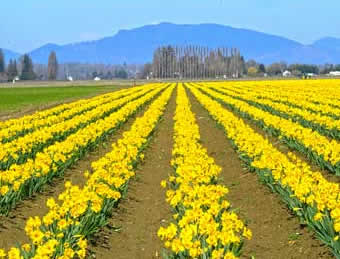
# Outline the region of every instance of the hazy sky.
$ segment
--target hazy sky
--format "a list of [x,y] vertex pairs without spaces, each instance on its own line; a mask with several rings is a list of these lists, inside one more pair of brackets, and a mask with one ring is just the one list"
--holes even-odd
[[114,34],[120,29],[127,29],[141,26],[147,24],[163,22],[184,23],[215,23],[256,30],[287,37],[304,43],[308,43],[325,36],[332,36],[340,38],[340,0],[334,0],[250,0],[173,0],[169,1],[163,0],[62,0],[55,1],[42,0],[2,0],[1,6],[0,33],[0,47],[22,52],[28,51],[50,42],[60,44],[96,39]]

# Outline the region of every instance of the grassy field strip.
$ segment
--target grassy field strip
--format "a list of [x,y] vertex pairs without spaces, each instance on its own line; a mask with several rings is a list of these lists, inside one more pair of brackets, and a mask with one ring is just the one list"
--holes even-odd
[[10,141],[14,139],[19,136],[22,136],[35,130],[55,124],[63,121],[68,120],[75,116],[90,110],[94,108],[99,104],[104,104],[111,101],[125,96],[140,90],[143,88],[131,88],[129,89],[123,90],[85,100],[86,102],[83,100],[72,103],[70,103],[70,107],[57,114],[55,114],[45,117],[40,118],[38,115],[36,119],[30,120],[26,120],[24,116],[18,119],[14,119],[6,121],[5,123],[8,122],[8,127],[2,128],[0,131],[0,142],[5,143]]
[[[93,100],[109,98],[109,97],[113,94],[111,93],[116,91],[115,88],[112,88],[112,92],[101,94],[101,95],[93,97],[89,99],[82,99],[80,100],[58,105],[52,108],[47,109],[40,111],[38,111],[32,114],[23,116],[19,118],[10,119],[5,121],[0,121],[0,129],[7,128],[7,127],[12,125],[13,124],[18,124],[19,121],[24,124],[27,123],[31,123],[32,120],[42,119],[46,118],[50,116],[57,115],[69,109],[72,109],[87,104],[89,100]],[[131,87],[126,89],[118,90],[120,91],[131,91]],[[23,89],[26,91],[31,91],[35,92],[33,90],[29,88],[30,89]],[[57,87],[58,91],[62,91],[64,89],[62,88],[58,88]],[[132,88],[135,89],[140,89],[143,87],[141,86],[139,87]],[[12,89],[10,90],[14,90],[16,89]]]
[[242,116],[255,122],[268,133],[277,137],[290,147],[304,154],[307,158],[316,163],[323,169],[326,169],[335,174],[340,176],[340,144],[335,140],[330,140],[326,137],[321,135],[317,132],[286,119],[274,115],[246,103],[212,90],[207,87],[203,87],[202,90],[225,104],[231,109],[238,112]]
[[160,119],[172,94],[175,85],[169,87],[163,92],[161,96],[154,101],[142,117],[136,119],[130,130],[124,133],[122,138],[112,145],[113,150],[92,164],[92,173],[84,172],[87,182],[83,189],[69,182],[65,184],[65,190],[59,197],[59,203],[52,199],[47,202],[50,211],[41,219],[37,217],[28,219],[25,231],[32,241],[32,243],[23,245],[18,248],[13,247],[8,254],[16,254],[21,256],[25,259],[32,258],[72,258],[76,256],[82,258],[86,258],[87,238],[97,231],[105,225],[112,209],[127,190],[129,179],[135,174],[134,170],[138,162],[144,157],[143,152],[148,145],[150,138]]
[[[302,109],[306,109],[313,113],[320,113],[321,115],[328,116],[338,119],[340,118],[340,101],[339,105],[335,105],[336,101],[329,101],[331,97],[322,97],[318,94],[316,94],[317,98],[315,96],[307,97],[304,90],[302,94],[298,94],[290,93],[290,90],[283,91],[278,89],[266,88],[261,87],[257,88],[253,86],[231,87],[235,90],[247,90],[254,93],[258,94],[258,97],[262,99],[263,98],[271,100],[275,102],[282,103],[294,107]],[[320,89],[320,92],[325,91],[325,89]]]
[[255,94],[249,91],[240,91],[242,90],[235,91],[231,89],[222,87],[216,85],[215,89],[222,93],[235,98],[239,100],[247,102],[247,103],[263,110],[287,119],[291,119],[292,121],[297,122],[306,127],[316,130],[321,134],[335,139],[340,140],[340,121],[328,116],[324,116],[307,110],[302,108],[297,108],[281,103],[262,98],[260,98]]
[[[90,110],[94,108],[100,104],[104,104],[111,101],[125,96],[129,94],[134,92],[135,89],[129,89],[130,91],[123,90],[112,93],[110,96],[106,95],[102,97],[97,97],[89,99],[86,103],[82,103],[71,108],[67,109],[60,113],[48,116],[41,119],[32,120],[30,123],[23,123],[22,118],[18,119],[16,124],[13,120],[10,127],[3,128],[0,132],[0,138],[2,143],[6,143],[11,141],[16,138],[32,132],[37,129],[41,129],[60,122],[71,119],[75,116]],[[140,89],[136,89],[137,91]]]
[[329,182],[318,172],[313,172],[307,165],[294,160],[294,154],[290,158],[278,150],[265,138],[261,135],[257,133],[241,119],[226,109],[219,103],[201,92],[195,84],[195,87],[189,87],[193,94],[211,115],[225,130],[227,137],[238,152],[241,160],[245,162],[249,169],[257,173],[261,181],[269,186],[273,191],[277,192],[295,215],[299,216],[302,221],[315,231],[316,236],[323,242],[330,247],[336,257],[340,258],[340,242],[339,238],[340,224],[340,203],[338,199],[340,189],[338,184]]
[[251,239],[251,232],[231,209],[226,196],[229,190],[223,185],[218,184],[218,178],[222,168],[215,164],[214,159],[208,156],[207,151],[200,143],[200,136],[199,129],[194,116],[190,109],[190,103],[184,89],[183,85],[179,85],[177,93],[174,132],[174,137],[173,158],[171,162],[175,170],[174,174],[170,176],[168,180],[161,183],[163,187],[168,186],[167,197],[167,201],[171,206],[174,213],[173,218],[175,223],[171,223],[166,227],[161,227],[157,233],[170,251],[164,258],[237,258],[240,256],[244,238]]
[[140,97],[154,88],[145,86],[143,90],[137,92],[119,99],[115,99],[110,102],[103,104],[98,103],[96,108],[76,116],[71,119],[52,125],[47,128],[43,128],[4,144],[0,144],[0,170],[8,170],[12,164],[23,164],[29,159],[34,159],[37,153],[42,151],[46,147],[57,141],[60,142],[72,134],[76,134],[78,130],[85,127],[89,124],[106,117],[126,103]]
[[[19,118],[10,119],[5,121],[1,121],[0,124],[0,129],[3,129],[20,123],[22,124],[31,123],[31,121],[37,120],[44,119],[50,116],[57,115],[69,109],[71,109],[85,104],[89,101],[85,99],[82,99],[77,101],[69,103],[59,105],[55,107],[48,109],[40,111],[38,111],[33,114],[23,116]],[[99,96],[93,98],[106,98],[111,95],[110,94],[110,93]]]
[[51,182],[55,176],[63,175],[65,169],[69,167],[82,157],[90,150],[96,147],[98,143],[104,141],[107,135],[111,134],[140,108],[153,99],[158,94],[168,86],[162,87],[155,87],[156,89],[138,99],[127,104],[117,111],[102,119],[90,124],[84,128],[80,129],[76,134],[72,134],[62,142],[58,142],[46,148],[43,152],[39,152],[34,160],[30,159],[24,164],[20,165],[13,165],[9,170],[0,172],[0,214],[6,214],[22,199],[38,191],[47,183]]

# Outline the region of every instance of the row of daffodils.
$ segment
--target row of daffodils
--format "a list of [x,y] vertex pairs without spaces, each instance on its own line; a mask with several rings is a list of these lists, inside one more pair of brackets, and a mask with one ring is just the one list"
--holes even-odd
[[340,226],[340,218],[339,185],[328,181],[324,178],[320,172],[312,171],[310,167],[291,153],[287,155],[275,148],[270,141],[255,131],[235,114],[222,106],[219,102],[215,101],[203,92],[213,93],[201,87],[195,86],[190,86],[190,89],[199,102],[207,109],[210,114],[225,130],[227,137],[251,170],[256,172],[261,180],[280,195],[292,212],[298,216],[311,228],[315,231],[317,237],[330,247],[336,257],[340,257],[340,242],[339,238]]
[[309,82],[298,80],[294,80],[290,81],[279,81],[257,82],[240,82],[236,84],[231,83],[223,84],[238,89],[246,89],[260,93],[267,97],[273,97],[278,100],[298,106],[302,106],[311,111],[315,111],[330,115],[339,114],[340,108],[340,95],[338,81],[336,80],[315,80]]
[[102,103],[102,101],[97,102],[96,108],[90,110],[76,116],[71,119],[52,124],[47,127],[43,127],[39,129],[4,144],[0,143],[0,169],[4,170],[9,169],[12,164],[21,164],[25,162],[30,158],[34,159],[35,155],[46,147],[56,142],[60,142],[72,134],[76,134],[79,129],[83,128],[92,123],[107,116],[126,103],[139,97],[146,93],[146,91],[150,90],[147,86],[143,91],[138,90],[137,93],[133,93],[126,96],[123,96],[127,94],[118,92],[112,95],[113,100],[108,102]]
[[295,122],[297,122],[306,127],[309,127],[318,131],[322,135],[328,136],[334,138],[338,140],[340,139],[340,120],[330,116],[324,115],[314,111],[313,112],[308,110],[303,107],[296,107],[291,104],[284,103],[278,102],[278,100],[271,97],[268,98],[258,94],[257,92],[245,89],[239,90],[235,90],[231,88],[217,88],[226,94],[239,99],[245,101],[250,104],[267,111],[275,115],[278,115],[287,119],[291,119]]
[[8,170],[0,171],[0,214],[7,214],[20,200],[37,192],[47,183],[51,182],[55,176],[59,176],[63,175],[64,171],[82,157],[90,150],[94,148],[108,136],[113,133],[116,129],[138,110],[149,102],[167,86],[162,86],[152,86],[152,91],[146,87],[146,94],[137,99],[127,103],[117,110],[106,117],[89,124],[85,127],[76,132],[76,134],[72,134],[62,141],[46,147],[42,152],[37,153],[35,159],[28,159],[24,164],[18,165],[14,164]]
[[[9,259],[46,258],[86,258],[87,238],[106,224],[107,219],[114,205],[118,202],[122,195],[127,189],[129,180],[134,174],[134,167],[139,160],[143,159],[143,151],[148,144],[151,136],[159,120],[163,113],[175,86],[170,86],[153,102],[143,116],[136,119],[129,131],[123,133],[123,137],[112,145],[112,151],[108,153],[100,159],[92,164],[92,172],[84,172],[84,175],[87,179],[85,186],[81,188],[69,182],[65,183],[65,190],[59,197],[57,202],[52,198],[48,200],[47,205],[50,211],[41,219],[37,217],[31,218],[27,221],[25,230],[31,241],[31,244],[24,244],[19,247],[14,247],[7,252],[0,250],[0,258],[8,256]],[[144,98],[143,102],[148,101]],[[133,105],[135,110],[137,106]]]
[[[289,89],[272,88],[267,89],[260,87],[249,85],[251,86],[238,86],[234,87],[230,85],[224,85],[220,84],[227,89],[238,91],[243,93],[245,91],[254,95],[256,95],[259,100],[268,100],[273,102],[278,103],[284,104],[290,107],[301,109],[315,114],[319,114],[323,116],[327,116],[333,118],[339,118],[340,108],[335,105],[334,106],[335,100],[328,96],[328,97],[319,96],[321,92],[332,92],[332,90],[324,89],[319,89],[317,94],[315,93],[312,97],[308,95],[308,90],[305,89],[298,92],[293,92],[294,86]],[[323,86],[325,84],[319,83]],[[295,113],[298,110],[294,110]]]
[[174,214],[172,223],[166,227],[161,227],[158,232],[159,237],[163,240],[171,258],[236,258],[241,255],[241,250],[244,238],[251,239],[251,232],[231,209],[226,197],[228,190],[225,186],[218,184],[218,179],[221,169],[207,153],[206,149],[201,146],[200,139],[199,129],[196,123],[194,114],[190,111],[190,104],[183,86],[179,84],[177,94],[177,106],[175,114],[173,158],[171,162],[175,170],[168,180],[161,183],[163,187],[168,187],[167,196],[166,200],[172,207]]
[[201,87],[202,90],[222,102],[235,111],[237,111],[240,116],[251,120],[257,123],[258,125],[271,134],[278,137],[289,146],[294,149],[295,149],[304,154],[311,160],[317,163],[322,169],[327,169],[340,176],[340,144],[334,139],[330,139],[324,136],[310,128],[305,127],[295,122],[291,119],[286,119],[277,115],[274,115],[267,111],[256,107],[236,98],[223,94],[224,90],[218,87],[218,91],[211,90],[211,87]]
[[34,113],[33,115],[28,115],[15,119],[11,119],[0,123],[0,142],[4,143],[9,142],[18,137],[23,136],[28,133],[32,132],[37,129],[45,128],[57,123],[70,119],[75,116],[95,108],[99,105],[113,100],[124,96],[137,91],[141,89],[140,87],[136,88],[132,88],[98,96],[90,99],[84,99],[66,104],[59,105],[54,108],[49,109]]

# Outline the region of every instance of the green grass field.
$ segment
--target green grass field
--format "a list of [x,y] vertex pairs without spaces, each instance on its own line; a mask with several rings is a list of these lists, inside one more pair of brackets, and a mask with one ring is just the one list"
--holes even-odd
[[32,108],[30,109],[38,108],[44,105],[61,103],[61,102],[78,99],[83,97],[92,96],[99,94],[124,88],[128,86],[101,86],[84,86],[62,87],[38,87],[16,88],[0,88],[0,114],[11,113],[21,111],[25,109]]

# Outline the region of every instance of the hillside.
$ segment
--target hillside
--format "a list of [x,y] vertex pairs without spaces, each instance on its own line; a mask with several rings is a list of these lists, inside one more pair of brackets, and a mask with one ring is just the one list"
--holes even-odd
[[154,49],[161,45],[170,44],[178,45],[193,44],[205,46],[212,48],[222,46],[235,47],[239,48],[246,59],[254,59],[260,62],[267,64],[274,62],[283,61],[290,63],[312,63],[316,64],[331,63],[340,63],[340,39],[330,38],[325,38],[317,41],[311,45],[304,45],[298,42],[282,37],[245,29],[240,29],[222,25],[212,24],[186,25],[180,25],[168,23],[163,23],[155,25],[149,25],[129,30],[122,30],[113,36],[94,41],[74,43],[61,46],[53,44],[48,44],[34,50],[30,53],[35,63],[47,63],[49,52],[55,49],[60,63],[70,62],[91,63],[121,64],[125,62],[141,64],[152,60],[152,56]]

